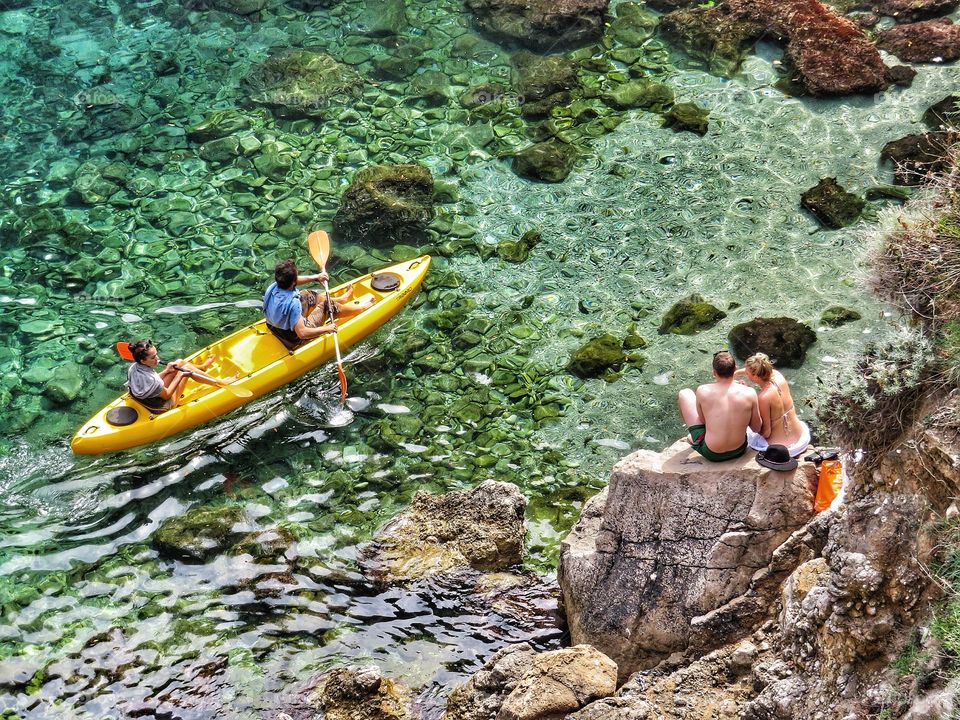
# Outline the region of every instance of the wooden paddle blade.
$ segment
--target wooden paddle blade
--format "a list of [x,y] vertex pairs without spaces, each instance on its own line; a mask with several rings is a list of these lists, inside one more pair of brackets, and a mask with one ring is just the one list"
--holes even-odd
[[116,349],[119,355],[124,359],[132,362],[135,361],[128,342],[121,341],[116,343]]
[[341,404],[345,403],[347,395],[347,381],[342,363],[337,365],[341,389]]
[[308,248],[311,255],[318,266],[324,271],[329,254],[329,239],[328,235],[325,231],[319,230],[309,234],[307,240]]

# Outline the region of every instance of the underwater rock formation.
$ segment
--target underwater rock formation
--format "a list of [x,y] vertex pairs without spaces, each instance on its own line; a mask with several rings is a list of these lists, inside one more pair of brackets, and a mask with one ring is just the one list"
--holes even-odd
[[473,13],[477,27],[483,32],[500,41],[515,42],[539,52],[553,52],[588,43],[600,38],[603,32],[609,0],[467,0],[467,7]]
[[504,260],[508,262],[517,263],[524,262],[528,257],[531,250],[541,242],[541,233],[535,230],[528,230],[516,241],[501,241],[497,246],[497,254]]
[[456,568],[469,567],[479,570],[501,570],[521,562],[524,536],[524,511],[526,500],[515,485],[489,480],[470,491],[454,491],[440,496],[420,491],[415,495],[409,508],[386,524],[363,550],[361,563],[366,574],[380,582],[398,582],[412,580]]
[[521,111],[524,116],[532,118],[546,117],[554,106],[567,104],[572,100],[571,91],[578,83],[575,63],[567,58],[558,55],[540,56],[527,52],[520,52],[513,55],[514,76],[513,83],[519,98],[522,98]]
[[894,166],[894,176],[897,182],[904,185],[919,185],[929,181],[932,176],[945,172],[951,165],[949,154],[949,148],[960,139],[960,132],[952,130],[945,130],[907,136],[887,143],[881,151],[880,159],[892,162]]
[[633,2],[622,2],[617,7],[615,12],[616,16],[609,24],[609,35],[623,45],[630,48],[640,48],[646,40],[650,38],[656,29],[660,19],[644,7],[644,5]]
[[286,49],[271,54],[265,61],[254,66],[243,80],[242,85],[250,94],[250,101],[270,108],[281,117],[322,117],[328,110],[340,112],[344,100],[356,95],[363,84],[363,78],[352,68],[338,62],[328,54],[298,49]]
[[637,670],[650,668],[674,652],[700,653],[752,632],[777,586],[771,578],[785,578],[794,567],[795,554],[784,545],[812,516],[816,476],[812,465],[806,464],[791,472],[775,472],[755,464],[752,452],[742,458],[722,463],[710,463],[694,452],[684,440],[659,453],[639,450],[615,464],[608,487],[588,502],[577,525],[562,544],[559,577],[572,643],[590,643],[616,661],[621,680]]
[[333,232],[339,239],[368,245],[407,242],[420,236],[433,217],[433,177],[428,169],[418,164],[377,165],[364,168],[355,175],[350,185],[344,192],[333,223]]
[[702,136],[707,133],[709,111],[693,103],[676,103],[664,115],[663,127],[668,128],[676,132],[689,131]]
[[726,317],[726,313],[705,301],[703,297],[697,294],[693,294],[678,301],[666,312],[658,329],[659,334],[670,334],[691,335],[714,326],[722,319]]
[[623,343],[611,334],[605,333],[591,339],[572,353],[567,365],[567,370],[576,375],[583,378],[600,377],[610,372],[618,372],[628,360],[623,348]]
[[858,220],[865,206],[865,201],[861,197],[847,191],[837,183],[836,178],[822,178],[816,186],[801,194],[801,205],[810,212],[822,223],[829,228],[838,229],[852,224]]
[[502,718],[530,720],[552,720],[576,711],[592,701],[612,694],[616,690],[617,666],[611,659],[594,648],[584,644],[537,654],[528,643],[507,646],[495,654],[467,682],[455,688],[449,696],[444,720],[495,720]]
[[169,519],[153,536],[153,544],[162,555],[202,562],[224,551],[250,531],[245,522],[246,516],[242,507],[235,505],[223,505],[221,506],[193,508],[181,516]]
[[960,58],[960,25],[954,23],[948,18],[940,18],[931,20],[895,26],[879,34],[877,40],[877,46],[906,62],[949,62]]
[[362,13],[355,23],[356,28],[362,33],[371,37],[387,37],[399,34],[408,28],[405,0],[365,0],[362,6]]
[[922,117],[923,122],[929,127],[934,130],[945,128],[960,128],[960,96],[951,94],[933,105],[925,111]]
[[706,61],[710,72],[727,77],[735,74],[747,52],[763,34],[765,28],[763,24],[737,15],[730,6],[723,4],[709,8],[696,8],[697,3],[692,3],[694,9],[678,10],[663,17],[659,26],[666,38],[683,49],[689,56]]
[[322,711],[325,720],[406,720],[411,717],[410,706],[412,695],[409,689],[390,678],[384,677],[382,670],[374,665],[338,668],[322,674],[310,681],[299,694],[299,699],[285,707],[287,717],[303,718],[316,716],[317,711]]
[[520,151],[513,157],[512,168],[515,173],[521,177],[548,182],[562,182],[570,173],[579,154],[573,145],[558,140],[552,139],[546,141],[533,144]]
[[674,101],[674,94],[672,89],[665,85],[648,79],[634,79],[620,84],[612,85],[604,91],[601,97],[604,103],[615,109],[627,109],[640,108],[657,112],[665,111]]
[[915,22],[945,15],[954,11],[960,4],[960,0],[879,0],[873,3],[874,12],[896,18],[898,22]]
[[760,352],[767,354],[777,367],[796,368],[803,364],[808,349],[816,340],[816,334],[810,327],[791,318],[783,317],[759,318],[752,321],[736,325],[728,335],[730,346],[737,357],[744,359],[755,353]]
[[840,306],[830,306],[821,314],[820,323],[829,327],[838,327],[844,324],[856,321],[861,319],[861,314],[854,310]]

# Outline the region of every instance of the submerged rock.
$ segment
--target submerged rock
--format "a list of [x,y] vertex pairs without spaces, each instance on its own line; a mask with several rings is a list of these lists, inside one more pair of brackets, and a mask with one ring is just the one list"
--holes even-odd
[[913,22],[932,18],[953,12],[960,4],[960,0],[878,0],[872,4],[876,12],[896,18],[898,22]]
[[826,309],[821,316],[820,323],[830,327],[838,327],[844,324],[861,319],[861,314],[854,310],[840,306],[831,306]]
[[955,24],[948,18],[939,18],[935,20],[930,20],[896,26],[880,33],[877,39],[877,46],[906,62],[949,62],[960,58],[960,25]]
[[674,101],[674,94],[672,89],[665,85],[648,79],[637,79],[612,86],[602,94],[602,100],[611,107],[618,109],[625,109],[640,108],[658,112],[662,111],[669,107]]
[[801,205],[808,210],[822,223],[830,228],[837,229],[848,226],[858,220],[865,206],[865,202],[861,197],[847,191],[837,183],[836,178],[822,178],[816,186],[804,192],[801,196]]
[[590,340],[572,353],[567,366],[567,370],[576,375],[583,378],[601,377],[610,372],[618,372],[628,360],[627,356],[623,349],[623,343],[611,334],[606,333]]
[[389,678],[383,676],[382,670],[376,665],[338,668],[322,674],[310,682],[300,694],[302,699],[285,707],[289,717],[306,718],[315,716],[317,711],[322,711],[325,720],[407,720],[410,716],[411,693],[409,689]]
[[616,17],[609,24],[609,35],[624,46],[635,48],[640,48],[645,41],[649,39],[657,28],[659,18],[648,10],[641,4],[634,2],[621,2],[616,9]]
[[59,404],[68,404],[74,401],[79,395],[83,387],[84,375],[81,367],[77,363],[67,362],[54,368],[52,375],[45,385],[42,393],[53,402]]
[[271,108],[283,116],[290,117],[305,117],[322,116],[328,108],[340,112],[340,102],[358,94],[363,83],[362,77],[350,67],[340,63],[327,54],[298,49],[277,51],[261,63],[253,67],[243,81],[243,85],[250,93],[251,101]]
[[666,313],[658,329],[659,334],[670,334],[691,335],[714,326],[722,319],[726,317],[726,313],[705,301],[703,297],[697,294],[693,294],[674,304]]
[[155,533],[153,540],[154,545],[161,554],[178,558],[202,562],[223,551],[243,536],[249,529],[244,527],[245,515],[243,508],[236,504],[210,507],[198,507],[190,510],[182,516],[170,519]]
[[250,15],[263,9],[266,5],[266,0],[210,0],[212,5],[224,11],[240,15]]
[[194,125],[187,130],[187,137],[192,140],[200,142],[206,142],[231,135],[242,130],[249,128],[251,124],[249,117],[237,109],[226,109],[210,112],[201,122]]
[[568,104],[572,97],[570,91],[577,86],[576,65],[570,60],[558,55],[552,55],[544,57],[521,51],[513,56],[512,61],[514,68],[514,84],[522,101],[521,112],[525,117],[545,117],[554,106]]
[[467,8],[473,13],[477,27],[482,31],[501,41],[515,42],[541,52],[552,52],[594,41],[602,37],[609,0],[467,0]]
[[707,133],[709,111],[693,103],[679,103],[672,106],[664,115],[664,127],[674,130],[675,132],[690,131],[702,136]]
[[516,241],[502,241],[497,246],[497,254],[504,260],[508,262],[517,263],[523,262],[529,257],[529,252],[541,242],[541,235],[539,231],[533,230],[528,230]]
[[667,15],[661,20],[660,28],[666,38],[679,46],[690,56],[705,61],[711,73],[729,77],[736,73],[744,57],[764,32],[764,24],[743,18],[732,12],[729,6],[721,4],[707,9],[678,10]]
[[526,500],[515,485],[489,480],[470,491],[456,491],[437,496],[421,491],[416,494],[409,508],[386,524],[362,552],[362,564],[366,573],[380,582],[395,582],[411,580],[437,573],[468,566],[480,570],[500,570],[521,562],[524,536],[524,511]]
[[547,141],[534,144],[518,152],[513,159],[512,168],[515,173],[522,177],[549,182],[561,182],[568,177],[579,154],[575,147],[567,143],[552,139]]
[[816,334],[810,327],[791,318],[785,317],[758,318],[749,322],[737,325],[730,331],[728,338],[731,348],[737,357],[744,359],[755,353],[760,352],[767,354],[777,367],[796,368],[803,364],[808,349],[817,339]]
[[418,164],[377,165],[364,168],[357,173],[343,195],[333,223],[333,230],[340,240],[365,244],[384,244],[405,242],[419,238],[433,217],[433,177],[428,169]]
[[448,700],[445,720],[493,720],[497,718],[514,718],[528,720],[548,720],[564,717],[597,699],[611,695],[616,690],[617,666],[610,658],[586,644],[537,654],[527,642],[509,646],[497,652],[465,683],[453,689]]
[[922,117],[923,122],[930,128],[935,130],[943,128],[960,128],[960,95],[955,94],[951,94],[933,105],[925,111]]
[[960,132],[952,130],[945,130],[907,136],[887,143],[881,151],[881,159],[894,163],[894,174],[897,182],[904,185],[919,185],[930,180],[932,176],[943,173],[951,167],[949,148],[960,139]]
[[[616,661],[621,680],[636,671],[650,668],[674,652],[698,655],[734,638],[747,636],[766,616],[767,607],[775,600],[780,583],[800,560],[794,553],[783,551],[792,534],[812,517],[817,475],[811,463],[790,472],[775,472],[757,465],[752,454],[724,463],[709,463],[681,440],[662,452],[637,451],[615,464],[608,488],[588,501],[576,526],[562,544],[559,577],[572,643],[589,643]],[[760,584],[765,574],[770,582]]]
[[360,32],[371,37],[387,37],[401,33],[408,27],[405,0],[365,0],[362,6],[362,11],[355,25]]

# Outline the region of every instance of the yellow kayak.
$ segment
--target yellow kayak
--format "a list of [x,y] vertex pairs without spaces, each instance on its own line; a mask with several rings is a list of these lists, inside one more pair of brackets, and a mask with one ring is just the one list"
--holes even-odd
[[[224,389],[190,381],[177,406],[166,412],[155,414],[135,401],[127,392],[97,413],[81,427],[71,442],[73,452],[79,454],[98,454],[122,450],[163,439],[221,416],[252,400],[267,394],[331,359],[334,355],[333,335],[324,334],[290,351],[269,330],[262,319],[196,352],[185,360],[196,362],[213,354],[216,362],[207,372],[215,377],[240,376],[233,385],[252,391],[251,397],[240,397]],[[430,265],[431,256],[423,256],[369,274],[353,281],[353,302],[366,305],[371,295],[376,302],[360,314],[337,320],[340,348],[350,347],[378,329],[398,312],[419,287]],[[332,295],[345,288],[345,284],[331,290]]]

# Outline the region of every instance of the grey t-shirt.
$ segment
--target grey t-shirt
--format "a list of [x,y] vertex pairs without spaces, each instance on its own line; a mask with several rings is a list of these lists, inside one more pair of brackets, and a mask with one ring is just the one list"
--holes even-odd
[[164,387],[163,381],[155,370],[138,362],[134,362],[128,369],[128,379],[126,386],[134,397],[140,399],[145,399],[159,396]]

